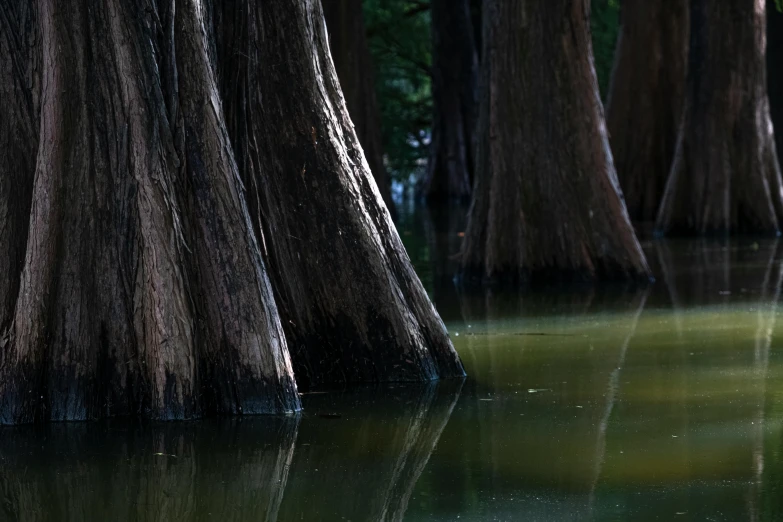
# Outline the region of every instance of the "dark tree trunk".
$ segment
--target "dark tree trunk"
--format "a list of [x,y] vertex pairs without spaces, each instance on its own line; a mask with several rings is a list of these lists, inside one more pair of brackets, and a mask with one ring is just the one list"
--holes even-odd
[[657,220],[657,229],[661,234],[760,233],[778,233],[783,215],[783,197],[780,173],[768,105],[765,57],[766,28],[764,3],[760,1],[715,2],[706,0],[693,0],[691,6],[690,50],[685,104],[676,153]]
[[648,266],[629,220],[618,184],[609,148],[594,68],[589,30],[589,3],[585,0],[560,0],[543,3],[512,0],[485,0],[484,5],[484,42],[481,103],[478,130],[477,179],[461,256],[463,284],[491,281],[542,283],[554,281],[633,280],[649,278]]
[[[303,387],[334,382],[385,381],[416,381],[464,375],[462,366],[442,323],[414,271],[374,182],[349,117],[330,56],[320,0],[278,0],[271,2],[224,1],[218,14],[218,54],[231,137],[239,156],[238,162],[245,186],[250,189],[251,213],[268,259],[275,294],[294,361],[297,383]],[[261,70],[253,64],[275,64]]]
[[[779,151],[783,150],[783,69],[781,65],[783,61],[783,15],[776,5],[777,0],[767,0],[767,46],[766,59],[768,78],[768,93],[770,108],[770,113],[774,128],[778,130],[775,134],[776,150]],[[779,164],[782,159],[778,156]]]
[[40,39],[34,5],[30,0],[6,0],[0,4],[0,189],[0,275],[0,333],[7,328],[11,320],[23,265],[30,215],[31,197],[38,144],[38,119],[40,103]]
[[684,98],[688,41],[688,0],[657,1],[625,0],[622,5],[621,26],[608,98],[606,118],[615,165],[629,214],[632,220],[651,222],[655,220],[674,155]]
[[432,0],[431,6],[433,58],[432,69],[432,88],[434,109],[429,161],[426,175],[423,181],[423,194],[428,200],[443,199],[468,199],[471,193],[473,176],[474,135],[478,105],[477,87],[478,83],[478,61],[469,0]]
[[[12,321],[0,342],[0,424],[48,420],[79,420],[102,416],[139,414],[153,418],[182,419],[217,413],[272,413],[299,408],[290,361],[272,294],[245,205],[210,64],[204,10],[194,0],[85,2],[80,0],[39,0],[37,6],[43,58],[40,133],[24,266]],[[25,243],[22,233],[3,240]]]
[[375,89],[372,59],[367,41],[361,0],[323,0],[323,8],[329,32],[329,44],[333,61],[354,128],[374,178],[388,209],[394,213],[389,176],[383,161],[383,149],[380,114]]

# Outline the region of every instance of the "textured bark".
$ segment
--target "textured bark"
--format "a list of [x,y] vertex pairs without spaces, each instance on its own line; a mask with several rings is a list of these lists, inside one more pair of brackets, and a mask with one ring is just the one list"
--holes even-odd
[[684,97],[688,46],[688,0],[659,1],[625,0],[622,5],[621,26],[608,98],[606,118],[615,165],[627,208],[632,220],[655,221],[674,154]]
[[[766,59],[768,78],[768,95],[770,107],[770,114],[773,125],[777,131],[775,135],[776,151],[783,150],[783,69],[779,66],[783,61],[783,15],[776,5],[777,0],[767,0],[767,40]],[[778,159],[780,164],[781,159],[779,155]]]
[[[211,67],[202,8],[192,0],[161,2],[111,0],[99,5],[79,0],[39,0],[37,7],[43,57],[40,134],[25,261],[12,324],[5,332],[0,355],[0,424],[50,420],[78,420],[114,415],[140,415],[165,419],[182,419],[217,413],[268,413],[297,409],[299,404],[284,337],[242,195]],[[18,234],[10,242],[23,241]]]
[[765,5],[763,0],[747,0],[723,3],[700,0],[693,0],[691,6],[690,47],[685,107],[675,156],[655,228],[662,234],[695,235],[737,233],[778,233],[783,215],[783,192],[768,104],[765,61],[766,31]]
[[473,155],[475,146],[474,135],[478,105],[478,59],[470,8],[468,0],[433,0],[431,4],[433,58],[432,71],[432,85],[434,109],[429,161],[426,175],[423,181],[423,194],[428,199],[466,199],[470,197],[473,181]]
[[462,251],[462,284],[504,281],[514,283],[541,283],[557,281],[648,280],[649,269],[626,212],[618,184],[607,137],[593,63],[588,21],[589,2],[582,0],[559,0],[541,4],[530,1],[488,0],[483,3],[484,43],[477,155],[477,179]]
[[391,196],[391,184],[383,159],[383,149],[380,114],[375,89],[372,59],[367,40],[361,0],[322,0],[323,8],[329,32],[329,43],[332,57],[349,113],[372,174],[388,209],[394,214],[394,208]]
[[35,12],[35,4],[27,0],[7,0],[0,3],[0,185],[0,278],[0,332],[7,328],[13,313],[14,300],[17,294],[22,268],[30,214],[31,196],[38,143],[38,118],[40,103],[40,39]]
[[[443,325],[414,272],[375,183],[351,123],[329,53],[325,24],[319,0],[285,0],[270,2],[223,1],[216,15],[218,41],[217,52],[229,128],[259,237],[269,261],[271,279],[294,362],[297,383],[302,387],[334,382],[387,381],[415,381],[464,375],[462,366]],[[262,70],[253,64],[274,64]]]

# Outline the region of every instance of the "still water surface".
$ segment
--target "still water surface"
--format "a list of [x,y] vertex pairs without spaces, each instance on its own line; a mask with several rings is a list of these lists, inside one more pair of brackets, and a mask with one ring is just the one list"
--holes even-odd
[[650,289],[577,289],[521,294],[514,292],[457,293],[449,277],[463,224],[459,217],[404,212],[400,227],[409,252],[444,319],[469,374],[468,380],[436,385],[309,393],[303,397],[305,411],[297,416],[141,426],[115,422],[0,430],[0,521],[300,521],[341,520],[472,521],[730,521],[783,520],[783,308],[778,306],[783,278],[783,242],[648,242],[644,246],[658,279]]

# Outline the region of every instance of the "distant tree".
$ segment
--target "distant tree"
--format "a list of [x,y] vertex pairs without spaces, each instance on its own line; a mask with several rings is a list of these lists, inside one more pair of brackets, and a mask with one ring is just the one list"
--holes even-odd
[[685,235],[717,233],[778,233],[783,215],[783,191],[768,103],[765,58],[766,36],[765,2],[749,0],[729,2],[715,2],[708,0],[693,0],[691,4],[690,46],[685,106],[676,152],[656,225],[660,234]]
[[434,108],[429,161],[422,187],[423,194],[428,200],[443,199],[466,199],[470,196],[473,180],[473,155],[475,147],[474,135],[477,111],[478,59],[470,6],[468,0],[431,0],[432,36],[432,91]]
[[391,196],[391,185],[384,161],[380,114],[375,89],[375,80],[371,54],[368,46],[362,6],[362,0],[323,0],[323,7],[329,33],[329,44],[332,57],[349,113],[374,178],[386,205],[393,214],[394,208]]
[[688,40],[688,0],[659,1],[637,0],[623,0],[621,16],[621,26],[608,98],[606,117],[615,165],[631,220],[655,221],[674,155],[684,98]]
[[484,24],[476,183],[462,253],[463,282],[502,280],[533,283],[569,280],[620,280],[649,278],[648,266],[629,220],[614,171],[592,60],[588,22],[589,2],[585,0],[554,0],[543,3],[530,0],[485,0],[483,15]]
[[783,61],[783,13],[780,8],[780,0],[767,0],[767,43],[766,62],[768,77],[768,93],[771,119],[776,130],[775,135],[776,149],[780,163],[783,150],[783,71],[780,66]]

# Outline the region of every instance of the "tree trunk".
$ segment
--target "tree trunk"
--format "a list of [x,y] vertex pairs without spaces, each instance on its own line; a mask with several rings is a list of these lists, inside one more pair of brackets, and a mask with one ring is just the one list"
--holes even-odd
[[[236,0],[221,2],[222,9],[217,15],[218,61],[226,65],[221,71],[224,96],[232,141],[239,152],[240,171],[249,196],[259,238],[268,257],[272,283],[294,361],[297,383],[302,387],[335,382],[385,381],[415,381],[464,375],[462,366],[442,323],[414,271],[375,184],[352,125],[331,60],[320,1],[283,0],[251,3]],[[251,64],[274,64],[262,70]]]
[[621,26],[607,105],[607,124],[616,169],[631,220],[650,222],[655,220],[674,154],[684,98],[688,41],[688,0],[665,1],[625,0],[622,5]]
[[[40,137],[23,271],[12,323],[3,335],[0,365],[0,424],[50,420],[80,420],[102,416],[140,414],[152,418],[183,419],[214,413],[273,413],[299,408],[290,361],[272,294],[245,205],[208,54],[210,46],[200,3],[189,0],[90,3],[79,0],[39,0],[37,7],[43,56]],[[10,245],[25,240],[19,233],[8,239]]]
[[18,290],[23,263],[29,222],[32,189],[38,143],[38,119],[40,103],[40,37],[33,3],[28,0],[8,0],[0,6],[0,101],[0,247],[0,309],[0,333],[8,327],[13,314],[14,302]]
[[428,200],[445,199],[469,199],[472,190],[473,170],[474,135],[478,102],[478,60],[470,8],[468,0],[432,0],[431,6],[433,58],[432,69],[432,86],[434,110],[429,162],[423,184],[423,194]]
[[478,130],[477,179],[462,251],[462,284],[505,281],[533,283],[606,280],[648,280],[650,271],[631,225],[620,193],[609,147],[593,64],[589,27],[589,3],[585,0],[560,0],[543,3],[512,0],[486,0],[484,6],[482,89]]
[[[767,0],[767,44],[766,61],[768,77],[768,95],[770,107],[770,114],[773,126],[777,130],[775,134],[776,150],[783,150],[783,71],[780,66],[783,61],[783,14],[776,5],[778,0]],[[779,164],[782,159],[778,156]]]
[[391,197],[391,185],[383,159],[383,146],[381,128],[381,120],[376,95],[372,59],[367,41],[362,5],[362,0],[323,0],[323,7],[329,33],[329,43],[332,57],[349,113],[356,133],[374,178],[388,209],[394,214],[394,207]]
[[659,233],[689,235],[739,233],[777,233],[783,212],[783,193],[767,98],[765,55],[766,29],[764,2],[748,0],[721,3],[703,0],[693,0],[691,6],[690,50],[685,104],[676,153],[656,224]]

